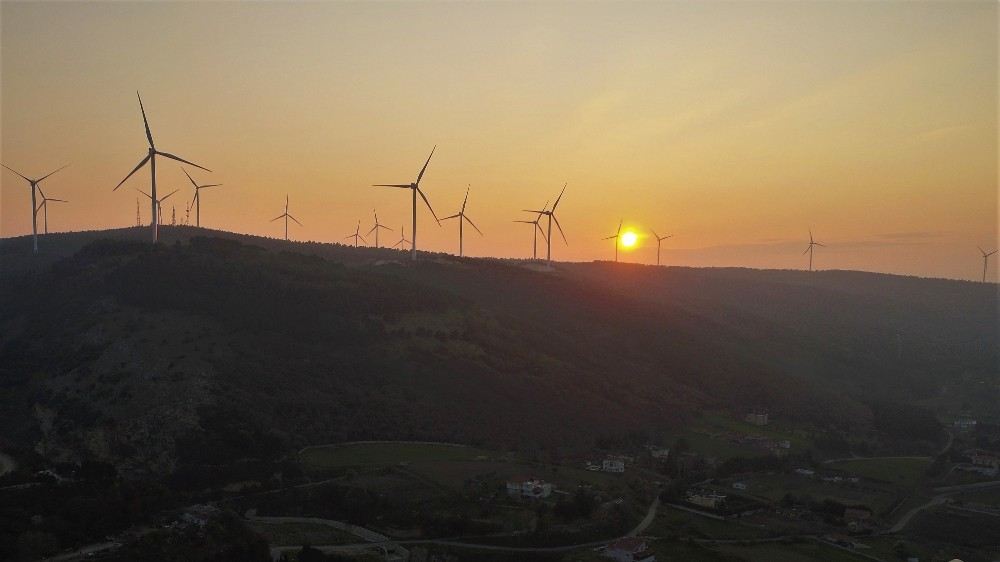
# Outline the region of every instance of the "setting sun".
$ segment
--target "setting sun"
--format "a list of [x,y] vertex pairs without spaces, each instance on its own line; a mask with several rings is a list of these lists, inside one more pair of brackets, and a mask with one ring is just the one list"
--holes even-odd
[[634,231],[627,231],[622,234],[621,240],[622,246],[627,247],[633,247],[636,245],[638,237]]

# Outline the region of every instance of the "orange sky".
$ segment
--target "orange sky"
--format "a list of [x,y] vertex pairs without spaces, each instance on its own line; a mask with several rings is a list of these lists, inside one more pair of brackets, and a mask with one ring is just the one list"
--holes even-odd
[[[306,225],[292,228],[293,238],[335,242],[370,222],[373,206],[384,223],[409,226],[409,193],[368,185],[412,181],[434,143],[439,147],[422,184],[440,216],[456,213],[467,184],[473,185],[467,213],[487,235],[466,231],[467,255],[523,256],[530,253],[531,229],[513,222],[569,184],[559,215],[571,245],[555,245],[556,259],[611,259],[614,247],[600,239],[613,233],[620,218],[645,235],[650,228],[677,235],[663,244],[666,264],[804,267],[809,227],[827,247],[817,252],[816,266],[978,279],[982,262],[975,247],[997,244],[997,6],[994,2],[527,4],[501,3],[1,3],[0,8],[0,146],[3,162],[32,177],[72,162],[44,185],[49,195],[72,201],[49,212],[51,230],[79,230],[134,225],[137,188],[149,188],[148,171],[139,173],[117,192],[110,191],[144,155],[145,141],[134,90],[141,90],[158,147],[214,169],[195,178],[226,186],[203,194],[203,226],[278,237],[285,192],[291,196],[291,212]],[[0,235],[30,233],[29,190],[6,171],[0,178]],[[457,224],[438,227],[420,210],[420,248],[457,252]],[[158,163],[160,193],[179,188],[177,216],[192,194],[178,164]],[[626,261],[655,262],[655,243],[644,237],[639,248],[621,253]]]

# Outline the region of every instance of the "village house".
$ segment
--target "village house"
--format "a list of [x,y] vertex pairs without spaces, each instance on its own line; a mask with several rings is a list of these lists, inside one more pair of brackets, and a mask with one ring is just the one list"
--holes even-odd
[[977,426],[977,420],[969,417],[962,417],[953,421],[953,428],[960,431],[964,432],[971,431],[975,430]]
[[669,458],[670,448],[661,448],[654,446],[648,446],[648,449],[652,458],[659,460],[666,460]]
[[761,409],[755,408],[746,414],[745,421],[754,425],[761,426],[765,426],[769,424],[769,411],[765,409]]
[[1000,469],[1000,454],[980,449],[973,449],[966,453],[973,465],[990,469]]
[[747,485],[745,483],[741,482],[735,482],[732,484],[732,488],[738,490],[745,490],[747,489]]
[[726,496],[713,491],[688,491],[687,497],[687,501],[692,504],[712,509],[716,509],[722,505],[726,500]]
[[607,458],[602,461],[601,470],[605,472],[616,473],[624,473],[625,469],[625,462],[622,460],[614,458]]
[[546,498],[551,495],[553,488],[552,484],[536,478],[522,477],[507,481],[506,485],[507,493],[512,497],[528,499],[537,499]]
[[613,559],[618,562],[655,562],[655,555],[649,548],[646,540],[636,537],[626,537],[609,544],[603,553],[604,557]]

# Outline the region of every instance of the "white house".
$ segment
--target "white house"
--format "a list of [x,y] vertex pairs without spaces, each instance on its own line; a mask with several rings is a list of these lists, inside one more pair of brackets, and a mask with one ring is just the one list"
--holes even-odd
[[605,558],[610,558],[618,562],[655,562],[655,555],[649,548],[647,542],[643,539],[636,537],[626,537],[609,544],[602,554]]
[[552,484],[536,478],[516,478],[506,482],[507,493],[513,497],[532,499],[547,498],[552,492],[553,488]]
[[713,491],[689,491],[687,497],[687,501],[693,504],[712,509],[714,509],[722,505],[726,501],[726,496]]
[[602,471],[606,472],[617,473],[623,473],[625,470],[625,464],[623,460],[616,459],[612,458],[607,458],[602,461]]
[[745,421],[754,425],[761,426],[765,426],[769,424],[769,412],[765,409],[752,409],[745,417]]

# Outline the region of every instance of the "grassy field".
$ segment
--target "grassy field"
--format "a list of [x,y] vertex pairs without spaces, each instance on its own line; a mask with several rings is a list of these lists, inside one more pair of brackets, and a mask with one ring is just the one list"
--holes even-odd
[[742,480],[747,486],[746,494],[773,502],[778,502],[788,493],[799,497],[807,495],[817,500],[830,499],[847,505],[856,504],[867,505],[877,512],[887,509],[900,494],[890,485],[874,485],[870,483],[851,484],[847,482],[833,483],[794,474],[761,474]]
[[747,539],[762,538],[768,536],[767,530],[714,519],[675,509],[664,507],[658,513],[656,518],[646,533],[653,536],[679,536],[718,539]]
[[932,461],[928,459],[904,458],[876,458],[874,459],[860,459],[844,461],[827,465],[832,469],[842,470],[861,477],[886,482],[905,488],[914,488],[924,479],[926,471]]
[[299,459],[307,469],[324,469],[357,466],[381,466],[424,461],[465,461],[495,457],[499,454],[475,448],[451,445],[395,442],[385,443],[362,443],[324,446],[308,448],[299,454]]
[[353,535],[326,525],[315,523],[271,523],[256,521],[247,523],[257,532],[266,538],[271,545],[278,546],[349,544],[363,541]]
[[742,560],[777,562],[853,562],[866,559],[843,550],[815,542],[802,542],[790,544],[772,543],[753,545],[719,545],[714,548],[719,552],[737,557]]

